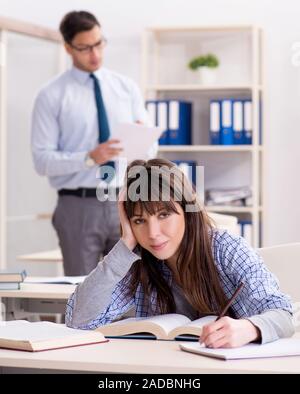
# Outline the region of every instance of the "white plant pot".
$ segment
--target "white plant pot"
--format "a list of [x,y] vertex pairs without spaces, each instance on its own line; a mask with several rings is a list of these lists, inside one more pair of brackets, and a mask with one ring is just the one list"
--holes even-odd
[[205,67],[201,67],[198,69],[199,81],[200,83],[204,85],[212,85],[216,83],[216,69],[214,68]]

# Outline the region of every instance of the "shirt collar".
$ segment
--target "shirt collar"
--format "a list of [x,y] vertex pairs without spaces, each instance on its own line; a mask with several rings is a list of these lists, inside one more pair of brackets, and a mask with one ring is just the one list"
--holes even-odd
[[[92,73],[81,70],[73,65],[71,69],[71,74],[79,83],[84,84],[89,80],[90,76],[90,74]],[[100,69],[95,72],[94,73],[96,77],[100,80],[102,79],[103,75],[103,71],[102,66]]]

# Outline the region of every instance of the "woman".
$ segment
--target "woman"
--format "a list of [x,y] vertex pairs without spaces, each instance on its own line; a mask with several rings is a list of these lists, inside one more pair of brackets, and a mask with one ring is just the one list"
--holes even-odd
[[121,239],[90,274],[69,299],[66,314],[66,324],[71,327],[85,329],[93,329],[117,319],[134,307],[136,316],[148,316],[166,313],[181,313],[193,320],[207,314],[220,314],[229,299],[243,281],[244,287],[232,304],[228,315],[204,327],[200,339],[205,345],[213,348],[241,346],[253,341],[264,343],[292,335],[294,331],[292,321],[292,310],[289,298],[280,292],[275,277],[269,272],[256,252],[248,246],[243,238],[231,235],[226,231],[219,231],[213,227],[196,197],[190,184],[179,169],[171,162],[161,159],[154,159],[147,162],[138,160],[133,162],[127,169],[126,186],[119,198],[119,211],[122,233]]

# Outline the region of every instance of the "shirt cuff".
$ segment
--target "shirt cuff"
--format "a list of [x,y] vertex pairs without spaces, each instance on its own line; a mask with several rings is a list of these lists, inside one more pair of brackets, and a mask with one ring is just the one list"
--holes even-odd
[[88,151],[84,151],[86,152],[80,152],[76,153],[75,158],[76,161],[79,165],[80,166],[79,170],[83,170],[89,168],[86,165],[86,158],[88,154]]
[[259,343],[263,344],[274,341],[278,339],[292,336],[295,332],[292,319],[292,315],[287,311],[278,309],[279,310],[270,310],[263,313],[245,318],[248,320],[256,327],[260,330],[261,338]]

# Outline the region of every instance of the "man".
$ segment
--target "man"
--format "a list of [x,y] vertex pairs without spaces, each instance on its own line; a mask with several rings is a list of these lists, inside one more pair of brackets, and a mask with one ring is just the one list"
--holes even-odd
[[[119,238],[119,221],[116,201],[99,201],[96,197],[96,188],[99,183],[99,166],[106,165],[118,169],[117,157],[121,150],[117,140],[112,138],[111,132],[118,122],[130,122],[147,123],[147,116],[139,89],[133,81],[121,75],[103,68],[103,50],[106,43],[100,24],[93,14],[83,11],[74,11],[66,14],[60,25],[60,30],[65,42],[65,48],[72,60],[72,67],[42,88],[35,101],[32,122],[32,150],[35,167],[38,173],[49,177],[50,184],[58,191],[58,201],[52,221],[57,232],[63,256],[65,275],[85,275],[95,268],[102,254],[106,255]],[[111,184],[118,190],[121,180],[116,175]],[[107,184],[102,180],[101,187],[106,188]]]

